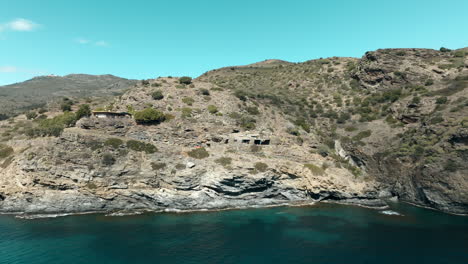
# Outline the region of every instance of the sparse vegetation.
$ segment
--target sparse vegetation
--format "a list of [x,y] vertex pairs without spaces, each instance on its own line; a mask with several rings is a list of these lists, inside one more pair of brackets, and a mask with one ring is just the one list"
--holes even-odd
[[38,121],[38,126],[30,128],[25,131],[26,135],[33,137],[57,136],[60,136],[64,128],[74,126],[77,120],[75,114],[71,112],[67,112],[50,119],[42,119]]
[[189,97],[185,97],[182,99],[182,103],[183,102],[188,105],[191,106],[192,106],[195,101],[193,98]]
[[362,131],[360,132],[356,135],[351,138],[356,141],[361,141],[361,140],[370,136],[371,136],[372,132],[371,130],[365,130],[367,131]]
[[14,151],[12,147],[6,145],[0,144],[0,159],[6,158],[7,157],[11,155]]
[[166,168],[166,163],[158,162],[160,163],[155,162],[151,162],[151,165],[152,169],[156,171],[159,170]]
[[325,171],[320,167],[316,165],[309,163],[308,164],[304,164],[304,167],[308,169],[315,175],[319,176],[324,175]]
[[192,150],[187,153],[190,157],[198,159],[203,159],[209,157],[209,153],[207,152],[205,148],[201,147],[200,148],[196,148]]
[[260,112],[257,107],[251,106],[253,107],[247,107],[246,110],[249,114],[254,115],[259,115],[260,113]]
[[121,139],[117,138],[108,138],[104,143],[105,146],[109,146],[115,149],[116,149],[123,145],[124,143]]
[[149,143],[147,143],[135,140],[131,140],[127,141],[126,145],[129,149],[140,152],[145,152],[149,154],[151,154],[157,152],[158,150],[155,146]]
[[222,157],[215,160],[216,163],[221,165],[225,167],[230,166],[232,162],[232,158],[228,157]]
[[259,172],[263,172],[267,171],[268,167],[269,166],[265,163],[261,162],[256,162],[254,165],[254,169]]
[[192,117],[192,114],[193,110],[191,108],[185,107],[181,109],[180,108],[181,113],[181,117],[183,118],[187,118]]

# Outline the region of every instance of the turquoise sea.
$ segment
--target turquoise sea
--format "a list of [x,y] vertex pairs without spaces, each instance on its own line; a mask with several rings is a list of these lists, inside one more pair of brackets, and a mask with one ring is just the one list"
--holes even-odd
[[396,205],[390,209],[403,215],[386,215],[381,211],[357,207],[328,204],[321,204],[307,207],[287,207],[191,213],[151,213],[140,215],[115,217],[100,215],[84,215],[30,220],[4,215],[0,216],[0,263],[32,263],[39,264],[68,263],[110,264],[127,263],[297,263],[434,263],[468,263],[468,217],[456,216],[402,204]]

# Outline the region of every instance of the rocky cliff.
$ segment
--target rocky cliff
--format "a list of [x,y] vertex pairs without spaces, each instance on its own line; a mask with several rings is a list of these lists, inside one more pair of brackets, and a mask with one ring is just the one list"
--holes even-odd
[[[396,199],[455,213],[468,214],[468,162],[467,58],[465,50],[443,51],[416,49],[368,51],[363,58],[334,58],[315,60],[297,64],[274,60],[238,67],[229,67],[211,71],[192,81],[182,78],[159,78],[142,82],[102,108],[114,113],[129,112],[133,117],[90,116],[79,114],[49,112],[45,119],[28,120],[23,116],[1,122],[2,140],[0,147],[0,212],[69,213],[96,211],[193,209],[215,209],[282,204],[300,204],[326,200],[371,206],[384,206],[388,199]],[[65,130],[52,134],[58,123]]]

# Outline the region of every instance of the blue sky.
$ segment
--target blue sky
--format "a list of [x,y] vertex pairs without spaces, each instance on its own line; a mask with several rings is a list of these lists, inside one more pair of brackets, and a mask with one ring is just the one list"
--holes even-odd
[[380,0],[329,0],[325,1],[303,0],[237,0],[233,1],[213,0],[155,0],[151,1],[89,0],[72,1],[56,0],[0,0],[0,85],[26,80],[37,75],[51,74],[64,75],[71,73],[112,74],[128,78],[143,79],[169,75],[176,76],[186,75],[195,77],[210,69],[226,66],[247,64],[267,59],[281,59],[296,62],[322,57],[337,56],[361,57],[365,51],[381,48],[438,48],[442,46],[450,48],[460,48],[468,46],[468,1],[464,0]]

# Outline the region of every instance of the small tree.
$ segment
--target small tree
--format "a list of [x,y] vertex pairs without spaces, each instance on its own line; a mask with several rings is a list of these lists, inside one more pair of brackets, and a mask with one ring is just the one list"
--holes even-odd
[[63,112],[71,111],[72,109],[71,110],[72,102],[70,101],[66,101],[62,103],[60,107]]
[[155,91],[151,94],[153,95],[151,95],[154,100],[160,100],[164,98],[163,93],[162,95],[162,91],[158,90]]
[[76,120],[78,120],[82,118],[83,117],[89,117],[91,114],[91,110],[89,105],[88,104],[84,104],[80,106],[80,107],[76,113]]
[[187,84],[191,84],[192,80],[192,78],[187,76],[185,76],[180,78],[179,79],[179,83],[189,85]]
[[27,119],[32,120],[30,119],[35,119],[37,117],[37,113],[33,111],[26,113],[26,115]]

